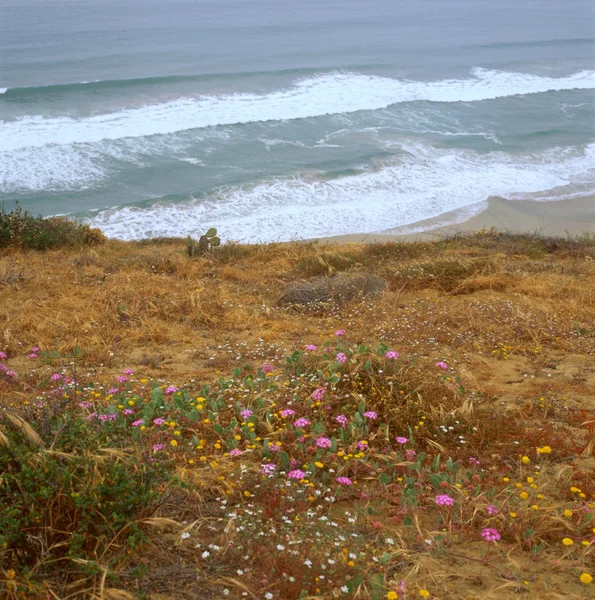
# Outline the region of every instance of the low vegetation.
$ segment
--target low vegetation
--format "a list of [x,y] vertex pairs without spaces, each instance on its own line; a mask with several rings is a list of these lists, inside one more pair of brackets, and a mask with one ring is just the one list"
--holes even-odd
[[[301,243],[250,246],[214,243],[199,252],[185,239],[46,250],[9,249],[0,258],[0,397],[0,596],[8,598],[187,599],[223,597],[269,599],[328,598],[410,599],[592,598],[595,533],[595,368],[594,239],[546,239],[486,231],[434,241],[361,245]],[[375,293],[288,303],[288,291],[342,275],[376,281]]]

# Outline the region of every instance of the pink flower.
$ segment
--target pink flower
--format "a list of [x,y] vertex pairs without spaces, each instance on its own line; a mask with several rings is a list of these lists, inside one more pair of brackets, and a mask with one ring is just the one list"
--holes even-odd
[[108,390],[108,395],[113,395],[119,392],[119,389],[117,388],[112,388]]
[[7,354],[3,352],[0,352],[0,360],[7,360]]
[[346,331],[345,329],[340,329],[336,331],[334,335],[336,336],[334,337],[340,337],[344,335],[345,335]]
[[280,411],[280,415],[285,418],[287,418],[295,414],[295,411],[291,409],[284,409]]
[[501,535],[496,529],[492,528],[482,528],[481,536],[488,542],[496,542],[501,539]]
[[164,446],[163,444],[154,444],[152,447],[153,451],[157,452],[162,450]]
[[289,472],[287,476],[291,479],[300,480],[305,478],[306,474],[304,471],[297,469]]
[[385,354],[385,358],[394,360],[398,359],[400,355],[398,352],[394,351],[387,351]]
[[417,455],[415,450],[411,449],[407,449],[405,452],[405,456],[408,461],[414,461]]
[[309,344],[305,346],[305,350],[314,352],[318,350],[318,348],[317,346],[312,344]]
[[436,363],[435,366],[440,368],[446,370],[449,368],[447,364],[443,361],[440,361]]
[[318,388],[312,392],[311,397],[313,400],[318,401],[322,399],[325,393],[325,392],[324,388],[320,387]]
[[78,406],[82,408],[89,408],[93,406],[91,401],[83,401],[79,403],[78,402]]
[[236,448],[229,451],[229,456],[238,456],[242,454],[242,452],[241,450]]
[[51,381],[58,381],[62,379],[62,375],[59,373],[54,373],[50,378]]
[[244,419],[244,420],[248,418],[253,415],[253,411],[249,409],[245,409],[240,412],[241,417]]
[[266,374],[271,372],[274,370],[273,366],[267,363],[266,363],[262,365],[262,372]]
[[339,485],[350,486],[354,483],[353,482],[350,478],[347,477],[341,476],[336,478],[336,481]]
[[486,508],[488,515],[493,515],[498,513],[496,506],[492,505],[488,505]]
[[348,418],[344,415],[341,414],[336,417],[335,420],[341,427],[345,427],[346,426],[348,422]]
[[473,466],[478,466],[480,465],[480,461],[477,459],[473,457],[470,457],[469,460],[469,464]]
[[123,383],[128,381],[128,378],[126,377],[127,376],[121,375],[117,377],[117,381],[120,383]]
[[173,386],[169,386],[165,391],[165,393],[166,395],[173,394],[179,391],[177,387],[172,385]]
[[445,494],[440,494],[435,497],[435,502],[437,505],[444,506],[453,506],[454,504],[454,499],[451,497]]
[[37,358],[37,354],[35,353],[31,353],[27,356],[32,359]]
[[134,373],[134,371],[130,369],[127,369],[123,371],[124,376],[125,375],[133,375]]
[[397,438],[396,436],[396,440],[401,446],[409,442],[408,438],[400,436],[398,436]]
[[262,465],[260,472],[263,476],[270,477],[273,475],[276,469],[276,465],[272,464],[273,463],[270,463]]
[[361,452],[366,451],[368,448],[368,444],[361,441],[358,441],[356,444],[356,448]]
[[310,423],[308,419],[302,417],[293,422],[294,427],[298,428],[299,427],[303,427],[301,428],[308,426]]
[[144,419],[140,419],[133,422],[132,421],[132,426],[135,427],[142,426],[144,423]]
[[159,426],[165,424],[165,422],[166,422],[164,418],[159,417],[152,420],[154,424]]
[[363,413],[363,416],[371,420],[374,420],[378,418],[378,416],[376,412],[372,411],[367,411]]
[[40,348],[38,347],[35,347],[31,348],[30,352],[33,353],[38,353],[40,352]]
[[129,415],[134,414],[134,410],[132,409],[125,409],[122,411],[123,415]]
[[332,442],[328,437],[320,436],[316,441],[316,446],[320,448],[329,448],[332,446]]
[[345,354],[343,353],[338,353],[336,356],[336,362],[342,364],[346,362],[347,360],[347,358]]

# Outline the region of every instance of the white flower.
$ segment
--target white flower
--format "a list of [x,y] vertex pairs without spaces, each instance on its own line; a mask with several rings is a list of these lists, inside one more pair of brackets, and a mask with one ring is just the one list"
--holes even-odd
[[189,532],[185,532],[181,534],[181,538],[183,539],[187,539],[189,538],[191,534]]
[[281,551],[285,549],[285,546],[284,546],[280,544],[279,544],[276,546],[277,550]]
[[386,540],[385,540],[387,544],[392,545],[394,544],[394,540],[391,538],[386,538]]
[[201,553],[202,558],[208,558],[210,556],[210,552],[205,550],[202,554]]
[[266,592],[264,596],[265,599],[268,600],[272,600],[273,598],[273,594],[270,592]]
[[312,562],[310,559],[306,559],[304,562],[304,566],[305,565],[311,568]]
[[347,587],[346,585],[341,587],[341,591],[344,593],[348,593],[349,591],[348,585]]
[[241,576],[242,574],[243,576],[244,571],[242,569],[238,569],[237,572],[237,574]]
[[223,591],[223,593],[225,596],[229,595],[230,591],[229,593],[229,589],[225,588]]

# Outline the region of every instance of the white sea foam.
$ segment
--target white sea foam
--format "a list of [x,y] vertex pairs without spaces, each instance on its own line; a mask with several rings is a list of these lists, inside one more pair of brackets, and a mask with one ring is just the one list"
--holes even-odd
[[517,157],[497,152],[482,155],[468,151],[439,149],[417,142],[404,144],[407,155],[356,175],[324,181],[312,175],[262,182],[255,185],[225,188],[206,198],[173,205],[158,203],[149,208],[122,207],[103,211],[89,221],[100,228],[109,236],[124,239],[160,236],[198,235],[211,226],[217,227],[223,238],[246,242],[273,241],[378,231],[409,225],[465,208],[470,209],[490,196],[535,198],[547,191],[557,190],[556,198],[561,199],[575,181],[584,186],[591,181],[591,189],[595,189],[595,143],[583,150],[558,148],[538,154]]
[[5,94],[8,90],[8,88],[0,88],[0,94]]
[[516,95],[521,95],[568,89],[595,89],[595,71],[582,71],[566,77],[554,78],[522,73],[496,71],[475,68],[469,78],[426,82],[403,80],[352,73],[330,73],[298,81],[291,88],[264,94],[239,94],[182,98],[170,102],[77,119],[66,117],[47,118],[40,115],[29,115],[14,121],[4,122],[1,127],[0,152],[33,146],[37,147],[52,144],[86,143],[134,137],[141,137],[220,125],[295,119],[381,109],[400,102],[423,100],[442,102],[470,102]]

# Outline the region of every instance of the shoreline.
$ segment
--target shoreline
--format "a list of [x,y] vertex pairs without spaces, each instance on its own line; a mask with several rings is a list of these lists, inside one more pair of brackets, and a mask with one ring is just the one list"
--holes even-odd
[[385,242],[398,240],[407,241],[418,241],[432,239],[464,232],[470,232],[493,228],[514,233],[529,233],[547,236],[564,237],[570,235],[595,234],[595,196],[590,195],[566,200],[542,202],[523,200],[508,200],[498,197],[489,198],[485,203],[484,209],[467,219],[457,222],[457,216],[462,211],[454,211],[410,225],[380,232],[353,234],[316,238],[317,240],[332,243],[364,243]]

